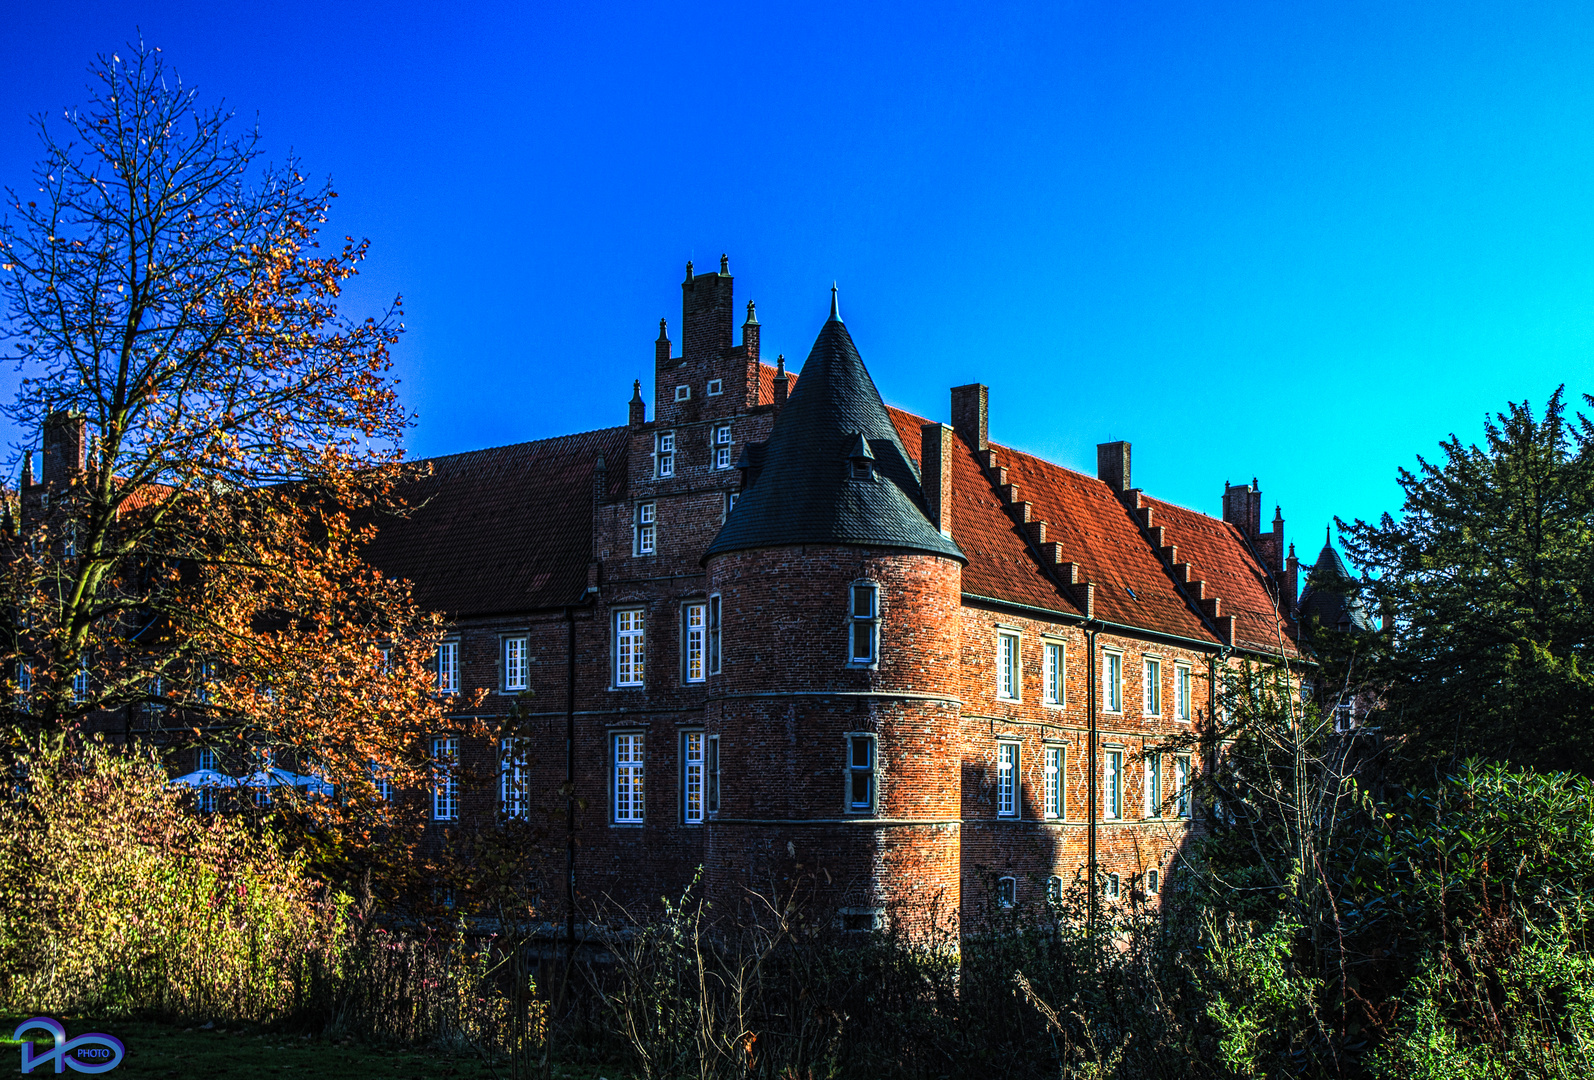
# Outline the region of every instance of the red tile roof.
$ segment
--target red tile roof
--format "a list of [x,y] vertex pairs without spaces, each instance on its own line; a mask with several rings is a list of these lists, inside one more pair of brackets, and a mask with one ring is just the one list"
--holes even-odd
[[[992,443],[998,468],[1005,468],[1018,502],[1031,502],[1030,521],[1046,521],[1046,541],[1058,543],[1060,561],[1079,563],[1078,581],[1095,583],[1094,614],[1098,619],[1147,631],[1220,645],[1217,626],[1201,612],[1192,592],[1182,588],[1151,543],[1132,510],[1103,481]],[[970,561],[962,573],[965,593],[1076,615],[1082,614],[1072,592],[1044,568],[1045,551],[1029,539],[1025,527],[971,447],[960,438],[953,442],[951,531]],[[1192,562],[1193,580],[1206,580],[1206,596],[1221,598],[1220,615],[1236,615],[1235,643],[1269,651],[1278,650],[1281,627],[1265,582],[1265,572],[1236,529],[1224,521],[1149,498],[1142,505],[1154,505],[1153,524],[1166,526],[1165,542],[1178,545],[1178,560]],[[892,408],[891,417],[910,453],[917,455],[923,418]],[[1295,646],[1284,630],[1282,647],[1293,655]]]
[[[774,403],[774,381],[777,369],[772,366],[761,363],[759,367],[759,390],[757,404],[764,405]],[[788,370],[788,397],[795,389],[799,373]]]
[[430,459],[432,474],[401,492],[414,509],[408,519],[383,521],[367,552],[367,559],[388,574],[412,581],[418,603],[451,616],[501,614],[557,607],[581,600],[592,555],[593,468],[599,453],[607,460],[609,496],[618,496],[624,488],[629,428],[618,427]]
[[1227,522],[1146,496],[1142,502],[1153,509],[1153,524],[1165,527],[1165,542],[1178,546],[1177,559],[1190,562],[1194,580],[1206,580],[1208,596],[1215,595],[1221,599],[1221,615],[1236,615],[1235,644],[1275,653],[1281,646],[1288,655],[1296,655],[1290,625],[1281,620],[1263,570],[1238,528]]

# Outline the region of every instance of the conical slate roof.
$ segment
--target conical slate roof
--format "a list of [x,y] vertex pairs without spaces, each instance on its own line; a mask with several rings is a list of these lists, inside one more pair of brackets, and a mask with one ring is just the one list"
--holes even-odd
[[1325,544],[1308,577],[1308,584],[1298,603],[1302,622],[1315,618],[1321,626],[1333,629],[1343,628],[1369,632],[1373,628],[1360,594],[1359,583],[1351,575],[1342,559],[1329,542]]
[[[878,392],[833,304],[830,319],[824,324],[761,454],[750,453],[747,460],[762,459],[757,476],[743,493],[704,558],[731,551],[801,544],[877,545],[917,550],[966,560],[959,548],[927,519],[919,476],[905,451]],[[852,463],[860,436],[873,459],[871,479],[853,478]]]

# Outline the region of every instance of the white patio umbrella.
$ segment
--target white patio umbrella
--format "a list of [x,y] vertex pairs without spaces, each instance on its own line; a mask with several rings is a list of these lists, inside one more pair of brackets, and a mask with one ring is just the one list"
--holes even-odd
[[169,783],[174,786],[197,788],[224,787],[232,787],[240,784],[237,779],[213,769],[199,769],[172,779]]
[[240,786],[257,789],[268,789],[276,787],[286,787],[305,788],[309,794],[331,795],[333,789],[331,784],[311,774],[299,774],[279,768],[269,768],[256,771],[238,781]]

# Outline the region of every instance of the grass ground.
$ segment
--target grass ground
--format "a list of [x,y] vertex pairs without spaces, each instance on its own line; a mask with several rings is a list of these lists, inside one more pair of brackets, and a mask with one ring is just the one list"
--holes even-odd
[[[372,1046],[349,1041],[338,1042],[247,1028],[200,1030],[139,1021],[97,1020],[92,1017],[56,1017],[64,1023],[69,1039],[89,1031],[109,1034],[121,1040],[127,1049],[123,1063],[108,1075],[123,1080],[253,1080],[260,1077],[295,1077],[313,1080],[353,1078],[483,1080],[509,1080],[510,1070],[504,1062],[489,1065],[473,1054],[411,1048]],[[11,1074],[20,1061],[20,1049],[9,1037],[21,1018],[0,1019],[0,1074]],[[553,1075],[560,1080],[621,1080],[621,1072],[554,1065]],[[42,1052],[48,1049],[49,1035],[36,1031],[28,1034]],[[35,1068],[32,1076],[54,1075],[48,1064]]]

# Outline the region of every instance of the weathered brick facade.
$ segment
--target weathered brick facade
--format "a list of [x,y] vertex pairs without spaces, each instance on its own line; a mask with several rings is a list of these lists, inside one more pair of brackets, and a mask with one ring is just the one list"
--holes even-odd
[[[998,885],[1022,903],[1088,874],[1093,849],[1098,887],[1129,895],[1166,882],[1190,828],[1179,789],[1200,763],[1156,748],[1211,716],[1213,671],[1238,656],[1293,650],[1294,559],[1282,560],[1283,524],[1261,535],[1258,490],[1230,488],[1221,520],[1153,500],[1131,487],[1128,444],[1103,444],[1098,477],[1084,476],[990,442],[985,386],[953,390],[950,428],[866,401],[892,429],[824,450],[803,468],[834,471],[840,499],[888,490],[930,541],[815,540],[825,508],[803,508],[805,533],[726,545],[732,498],[765,483],[758,514],[780,504],[771,459],[801,440],[775,425],[798,417],[810,368],[786,382],[759,358],[757,317],[747,304],[741,344],[734,344],[732,278],[722,269],[683,282],[683,353],[674,356],[664,325],[655,346],[654,419],[636,393],[625,427],[440,459],[432,503],[412,520],[385,526],[370,554],[381,567],[414,581],[421,600],[447,613],[456,626],[462,690],[489,687],[488,712],[521,711],[534,745],[527,786],[532,806],[562,808],[566,768],[574,768],[576,896],[584,913],[610,900],[636,909],[682,889],[701,865],[709,895],[724,910],[803,886],[818,907],[863,926],[883,910],[920,911],[931,897],[968,919]],[[856,661],[854,584],[875,588],[873,654]],[[500,811],[496,786],[465,793],[460,818],[485,823]],[[506,692],[506,640],[526,637],[526,690]],[[464,758],[490,775],[496,748],[471,746]],[[1161,802],[1149,804],[1147,767],[1160,767]],[[1147,700],[1147,663],[1154,664],[1158,700]],[[563,887],[550,888],[549,912],[562,913]],[[825,334],[846,337],[834,312]],[[857,520],[831,522],[838,537]]]

